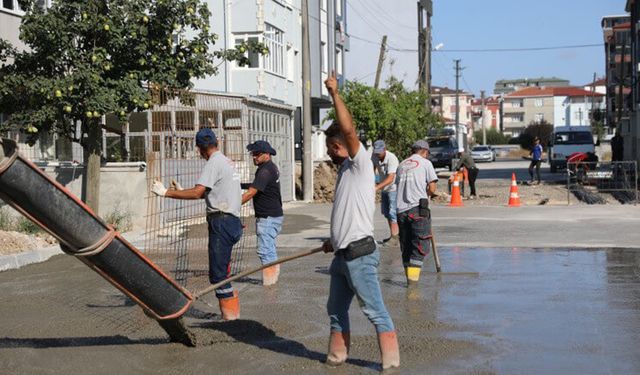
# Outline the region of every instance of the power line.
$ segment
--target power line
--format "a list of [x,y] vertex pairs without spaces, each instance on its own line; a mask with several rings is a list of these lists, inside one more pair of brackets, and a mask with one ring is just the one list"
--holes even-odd
[[[388,18],[379,16],[378,14],[383,14],[385,15],[389,12],[383,11],[381,13],[374,10],[367,5],[372,1],[362,0],[355,0],[360,4],[361,8],[371,16],[371,17],[376,23],[384,28],[386,34],[390,34],[397,30],[397,25],[392,20],[390,25],[388,22],[390,21]],[[396,35],[396,39],[412,42],[414,40],[402,36]],[[347,0],[347,4],[351,6],[352,10],[355,7]]]
[[[519,48],[498,48],[476,49],[444,49],[434,50],[431,52],[442,53],[481,53],[504,52],[515,52],[538,51],[572,49],[585,48],[602,47],[602,44],[582,44],[580,45],[569,45],[557,46],[541,47]],[[403,49],[393,48],[389,48],[399,52],[409,52],[414,53],[419,51],[416,49]]]

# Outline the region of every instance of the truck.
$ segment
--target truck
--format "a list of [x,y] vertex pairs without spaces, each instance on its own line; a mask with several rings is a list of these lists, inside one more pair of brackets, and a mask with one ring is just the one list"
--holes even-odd
[[548,151],[550,170],[553,174],[559,169],[566,169],[567,164],[567,160],[573,153],[595,153],[595,146],[593,138],[592,131],[590,126],[559,126],[554,128],[549,143]]

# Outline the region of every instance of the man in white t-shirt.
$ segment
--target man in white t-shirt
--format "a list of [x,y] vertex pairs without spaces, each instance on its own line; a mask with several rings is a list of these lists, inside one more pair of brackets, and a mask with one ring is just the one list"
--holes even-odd
[[336,121],[325,131],[327,152],[331,159],[339,168],[336,184],[334,202],[331,214],[330,237],[323,245],[325,252],[336,252],[330,268],[330,287],[327,309],[331,324],[327,364],[338,365],[346,362],[350,341],[349,307],[355,295],[363,312],[375,327],[381,353],[383,369],[400,366],[399,351],[397,338],[394,326],[384,304],[377,274],[380,254],[373,239],[374,224],[373,217],[375,208],[374,173],[370,155],[359,140],[349,112],[338,92],[338,84],[334,73],[324,82],[334,102]]
[[[190,189],[183,189],[178,186],[168,190],[160,181],[155,181],[152,187],[152,192],[158,196],[176,199],[205,199],[209,239],[208,245],[209,265],[209,280],[211,284],[215,284],[228,278],[233,246],[238,242],[242,234],[242,225],[240,220],[241,194],[240,177],[235,168],[232,161],[220,152],[216,135],[210,128],[203,128],[196,133],[196,145],[201,156],[207,161],[195,186]],[[239,318],[240,310],[238,293],[233,288],[231,283],[226,283],[215,290],[223,320],[235,320]]]
[[431,224],[431,218],[429,206],[429,198],[435,194],[438,178],[431,162],[427,159],[429,154],[429,146],[426,140],[417,140],[412,147],[412,155],[400,164],[396,178],[397,184],[397,207],[400,236],[400,246],[407,279],[409,284],[418,282],[424,258],[430,252]]
[[374,142],[372,157],[374,168],[380,178],[379,182],[376,185],[376,191],[381,191],[381,212],[388,222],[390,231],[390,237],[384,240],[385,245],[392,247],[398,246],[398,237],[399,231],[397,222],[396,207],[396,198],[397,194],[396,189],[395,179],[399,161],[395,154],[386,149],[386,143],[382,140],[378,140]]

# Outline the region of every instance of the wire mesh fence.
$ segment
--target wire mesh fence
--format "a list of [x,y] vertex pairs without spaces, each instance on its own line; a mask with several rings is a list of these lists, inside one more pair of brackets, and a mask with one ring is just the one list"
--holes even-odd
[[637,204],[638,200],[638,186],[637,165],[636,161],[604,162],[583,160],[585,161],[567,162],[567,195],[568,203],[570,203],[572,194],[584,201],[591,204],[602,203],[607,202],[600,194],[608,193],[623,204]]
[[[247,144],[259,139],[268,140],[278,153],[274,161],[280,167],[284,201],[293,198],[293,156],[292,111],[288,108],[271,106],[265,102],[228,96],[196,94],[192,106],[186,106],[176,99],[162,100],[165,104],[147,113],[147,130],[141,133],[129,131],[127,137],[131,156],[140,154],[131,137],[143,137],[146,155],[148,187],[157,179],[169,187],[173,180],[185,188],[194,187],[205,163],[196,148],[194,136],[198,129],[207,127],[213,129],[217,135],[220,149],[233,162],[242,182],[252,182],[255,169],[252,159],[246,149]],[[154,197],[150,195],[148,199],[147,221],[145,235],[145,252],[161,267],[181,285],[196,293],[209,285],[208,271],[209,265],[207,246],[208,234],[204,202],[200,200],[177,200]],[[230,275],[239,273],[247,268],[248,259],[256,250],[255,222],[252,206],[248,204],[241,208],[241,219],[244,228],[243,235],[232,251]]]

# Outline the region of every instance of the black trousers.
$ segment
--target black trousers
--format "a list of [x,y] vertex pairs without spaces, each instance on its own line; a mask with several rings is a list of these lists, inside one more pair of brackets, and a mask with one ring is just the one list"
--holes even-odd
[[475,168],[470,168],[468,171],[468,177],[470,189],[470,195],[472,196],[476,196],[476,191],[475,184],[479,171],[479,169],[474,167]]
[[532,182],[534,177],[533,171],[535,166],[536,172],[537,181],[539,184],[541,180],[540,175],[540,170],[541,160],[532,160],[529,167],[529,172]]

